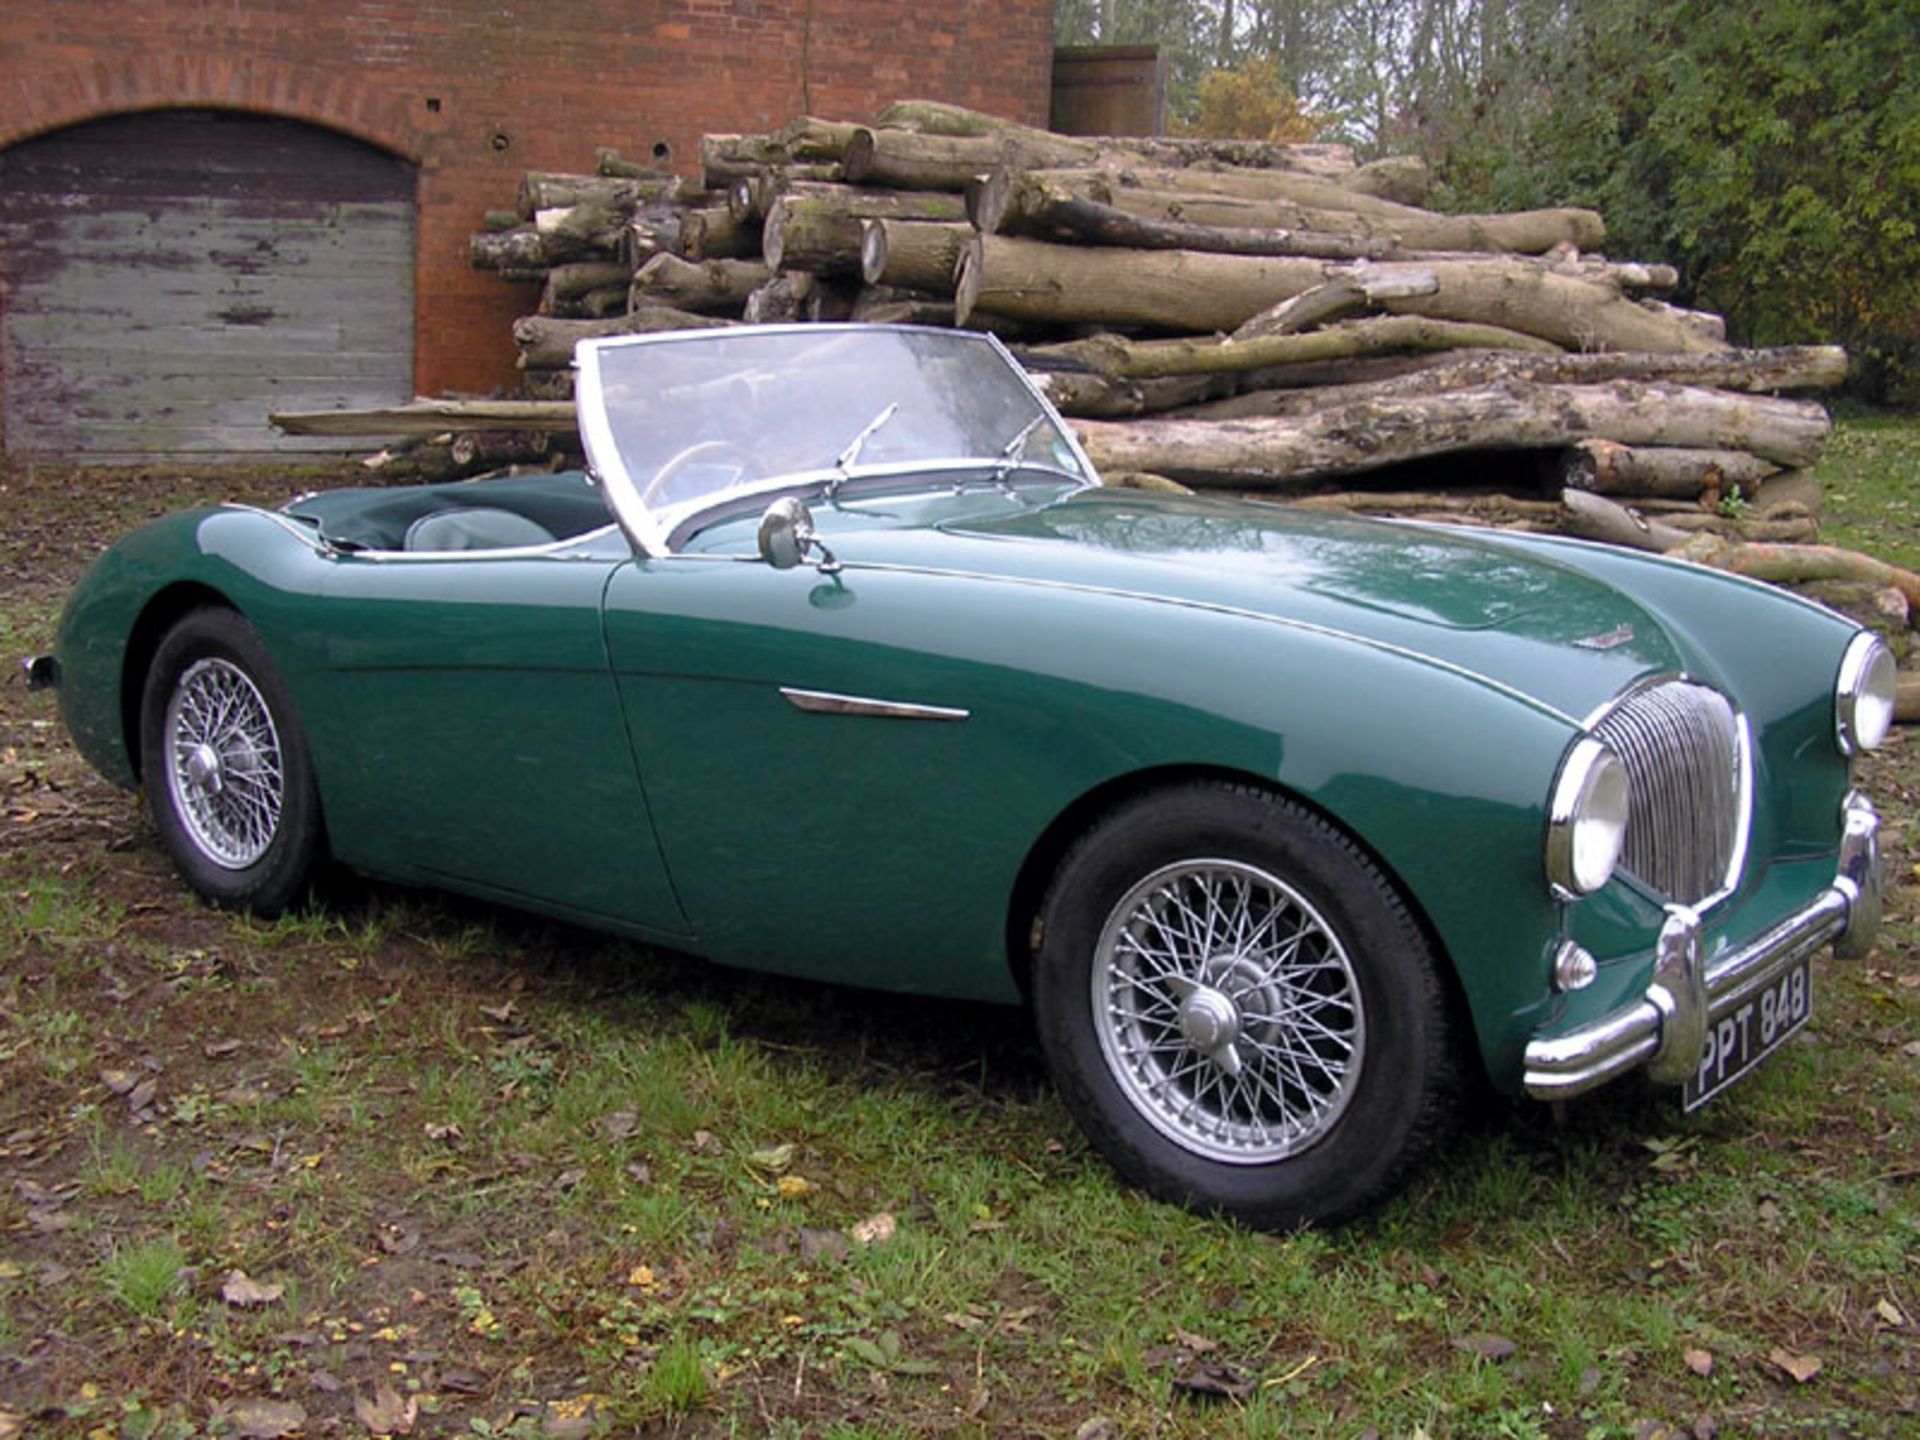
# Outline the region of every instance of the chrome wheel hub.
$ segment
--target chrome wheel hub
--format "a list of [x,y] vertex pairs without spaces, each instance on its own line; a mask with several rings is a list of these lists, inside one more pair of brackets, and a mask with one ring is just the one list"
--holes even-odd
[[264,857],[278,832],[284,795],[280,740],[264,698],[244,669],[222,658],[207,658],[190,665],[176,683],[162,722],[167,783],[175,812],[189,838],[204,857],[225,869],[244,870]]
[[1230,1163],[1263,1164],[1305,1151],[1328,1133],[1351,1101],[1365,1055],[1365,1016],[1355,971],[1337,933],[1299,892],[1269,872],[1236,861],[1200,859],[1165,867],[1144,879],[1119,900],[1103,929],[1092,967],[1091,986],[1097,1035],[1110,1071],[1128,1102],[1158,1131],[1191,1153]]

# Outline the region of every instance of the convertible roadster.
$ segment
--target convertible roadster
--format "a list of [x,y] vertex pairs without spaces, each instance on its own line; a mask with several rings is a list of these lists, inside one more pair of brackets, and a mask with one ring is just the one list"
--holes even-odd
[[1640,1070],[1693,1107],[1737,1080],[1809,1019],[1814,953],[1862,954],[1880,919],[1875,813],[1849,775],[1891,722],[1893,662],[1879,641],[1826,610],[1724,574],[1568,540],[1359,521],[1253,503],[1102,488],[1074,436],[993,338],[910,328],[814,325],[599,340],[581,345],[577,391],[590,472],[314,494],[273,512],[231,505],[161,519],[108,550],[70,599],[54,655],[32,662],[89,761],[119,784],[145,787],[159,835],[188,883],[211,902],[271,913],[299,900],[318,862],[478,894],[742,966],[898,991],[1028,1004],[1065,1103],[1120,1175],[1158,1196],[1270,1228],[1352,1217],[1401,1187],[1473,1082],[1555,1101]]

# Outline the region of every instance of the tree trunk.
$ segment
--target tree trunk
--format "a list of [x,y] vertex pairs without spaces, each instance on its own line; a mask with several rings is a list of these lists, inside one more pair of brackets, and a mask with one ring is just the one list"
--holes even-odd
[[700,138],[701,177],[706,188],[723,189],[733,181],[769,167],[830,164],[839,160],[856,127],[803,118],[780,130],[767,135],[707,134]]
[[1753,496],[1761,482],[1781,467],[1740,450],[1634,447],[1606,439],[1588,439],[1567,449],[1558,468],[1562,486],[1612,496],[1650,496],[1714,502],[1726,494]]
[[1424,159],[1410,155],[1388,155],[1360,166],[1352,172],[1337,178],[1342,188],[1413,207],[1424,207],[1434,178]]
[[[968,214],[982,231],[1141,249],[1182,249],[1226,254],[1354,258],[1391,256],[1398,248],[1389,240],[1333,232],[1254,226],[1249,224],[1213,225],[1134,212],[1074,193],[1043,178],[1045,172],[999,170],[985,177],[968,191]],[[1253,202],[1246,202],[1241,217],[1252,219]],[[1177,196],[1165,210],[1181,209]]]
[[[1294,366],[1306,383],[1301,388],[1261,389],[1191,409],[1187,418],[1224,419],[1296,415],[1363,400],[1430,393],[1512,381],[1543,383],[1599,383],[1617,380],[1677,382],[1724,390],[1769,393],[1830,389],[1844,382],[1847,371],[1846,351],[1834,346],[1807,346],[1667,356],[1615,352],[1594,354],[1476,352],[1399,358],[1402,373],[1371,379],[1351,367],[1378,362],[1331,362],[1348,368]],[[1278,377],[1254,372],[1248,378],[1264,382]]]
[[1693,536],[1675,552],[1687,559],[1755,579],[1784,583],[1837,580],[1860,581],[1897,589],[1912,608],[1920,609],[1920,575],[1855,552],[1825,545],[1743,543],[1710,534]]
[[1166,412],[1218,394],[1222,387],[1231,383],[1230,377],[1200,375],[1148,380],[1127,380],[1082,373],[1054,371],[1037,373],[1032,377],[1049,400],[1063,415],[1082,418],[1119,419]]
[[770,278],[772,273],[764,263],[748,260],[715,260],[694,264],[669,254],[660,254],[647,261],[633,277],[632,302],[635,309],[650,303],[699,312],[739,311],[754,288]]
[[1666,384],[1617,384],[1586,386],[1503,385],[1344,406],[1296,419],[1201,420],[1159,419],[1127,423],[1081,422],[1077,429],[1097,466],[1164,474],[1191,484],[1282,485],[1325,476],[1359,473],[1426,456],[1473,450],[1553,449],[1593,436],[1620,438],[1624,443],[1743,449],[1790,467],[1809,464],[1819,455],[1830,427],[1824,408],[1814,402],[1769,399]]
[[846,179],[853,183],[905,189],[963,191],[970,179],[1004,164],[1019,168],[1098,165],[1103,157],[1097,144],[1039,131],[1000,135],[948,136],[863,127],[855,131],[842,162]]
[[542,302],[550,313],[558,313],[558,309],[578,302],[591,292],[617,285],[623,292],[631,278],[630,269],[619,262],[593,261],[557,265],[548,271]]
[[1023,357],[1036,368],[1079,368],[1118,378],[1146,379],[1180,375],[1250,373],[1283,366],[1352,358],[1405,350],[1455,350],[1473,348],[1560,353],[1551,343],[1495,327],[1455,324],[1406,315],[1361,320],[1302,335],[1280,336],[1244,341],[1190,338],[1138,341],[1107,335],[1029,349]]
[[1570,534],[1612,545],[1655,553],[1666,553],[1678,548],[1690,538],[1688,532],[1654,519],[1582,488],[1562,491],[1561,502],[1567,517],[1564,529]]
[[606,336],[722,326],[732,322],[661,306],[647,306],[629,313],[600,320],[564,320],[541,316],[526,316],[514,322],[513,335],[519,351],[519,366],[527,370],[561,369],[572,364],[574,346],[579,340]]
[[[1473,216],[1442,215],[1346,191],[1299,177],[1261,171],[1107,170],[1067,169],[1033,171],[1034,182],[1142,216],[1210,225],[1292,229],[1348,235],[1406,249],[1542,254],[1562,244],[1582,250],[1596,249],[1604,241],[1604,225],[1598,213],[1577,209],[1556,209]],[[1003,184],[990,178],[978,187],[975,221],[984,231],[993,232],[1011,210],[1016,183],[1011,176]]]
[[[1338,178],[1354,170],[1351,148],[1340,144],[1291,143],[1229,139],[1181,139],[1123,136],[1119,137],[1078,137],[1106,152],[1130,152],[1160,163],[1180,165],[1211,163],[1283,169]],[[937,136],[1010,138],[1040,143],[1062,139],[1060,135],[950,104],[924,100],[902,100],[887,106],[876,119],[876,127]]]
[[553,448],[553,434],[545,431],[464,431],[454,435],[449,449],[455,465],[466,471],[516,464],[532,464],[545,458]]
[[469,240],[470,262],[475,268],[500,271],[508,271],[545,268],[550,264],[542,237],[530,226],[506,231],[473,232]]
[[943,192],[867,192],[841,186],[836,192],[781,195],[766,216],[761,254],[770,268],[800,269],[833,276],[858,276],[862,270],[863,220],[884,219],[954,223],[964,221],[964,207],[959,196]]
[[900,287],[950,296],[954,288],[956,267],[973,233],[966,225],[880,219],[863,221],[861,249],[863,279],[870,284]]

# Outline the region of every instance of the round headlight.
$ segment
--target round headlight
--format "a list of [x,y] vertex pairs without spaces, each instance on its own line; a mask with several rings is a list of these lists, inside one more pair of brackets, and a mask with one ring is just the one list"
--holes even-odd
[[1549,802],[1545,858],[1548,878],[1559,890],[1575,896],[1589,895],[1606,884],[1618,863],[1625,843],[1629,804],[1629,787],[1626,767],[1617,754],[1603,742],[1588,735],[1574,743],[1564,760]]
[[1896,684],[1896,665],[1891,651],[1871,632],[1856,634],[1843,656],[1836,688],[1835,703],[1837,740],[1842,753],[1850,755],[1875,749],[1883,742],[1893,722]]

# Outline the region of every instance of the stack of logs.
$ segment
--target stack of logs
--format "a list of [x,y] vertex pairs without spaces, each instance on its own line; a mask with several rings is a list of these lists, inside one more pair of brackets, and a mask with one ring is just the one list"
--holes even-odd
[[965,326],[999,333],[1043,383],[1110,482],[1223,488],[1339,508],[1592,534],[1673,546],[1704,530],[1747,541],[1806,541],[1817,534],[1818,492],[1804,479],[1829,431],[1821,404],[1781,396],[1831,387],[1844,378],[1845,354],[1831,347],[1729,350],[1719,317],[1677,309],[1659,299],[1678,283],[1672,267],[1603,259],[1601,216],[1578,208],[1462,217],[1423,209],[1425,169],[1402,157],[1356,167],[1344,146],[1063,136],[928,102],[900,102],[869,127],[802,118],[768,135],[708,135],[697,180],[641,171],[603,150],[598,175],[527,174],[517,204],[472,238],[473,263],[544,287],[540,310],[513,327],[529,396],[568,399],[572,348],[580,337],[751,321],[851,319]]

